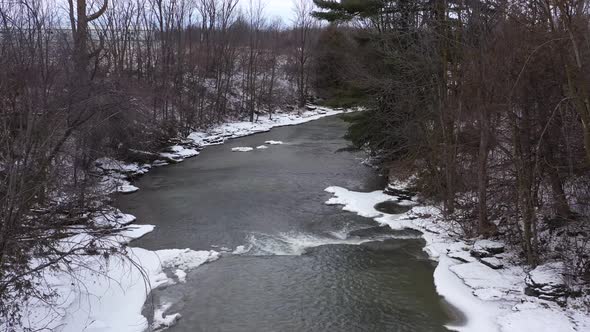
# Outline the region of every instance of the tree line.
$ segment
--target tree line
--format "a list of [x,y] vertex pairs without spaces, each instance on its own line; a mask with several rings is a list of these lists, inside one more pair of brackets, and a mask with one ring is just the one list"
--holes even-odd
[[368,148],[395,177],[405,173],[416,175],[415,186],[425,197],[441,204],[445,218],[461,228],[463,235],[502,238],[521,247],[522,261],[534,266],[549,258],[565,258],[574,276],[590,273],[588,222],[590,143],[590,2],[585,0],[366,0],[313,0],[319,8],[313,15],[331,23],[320,37],[318,60],[328,70],[318,73],[319,91],[334,104],[364,104],[370,110],[353,118],[349,135],[358,146]]
[[0,313],[2,322],[19,324],[19,306],[30,296],[48,300],[52,295],[38,292],[38,277],[52,268],[64,268],[77,255],[100,254],[106,256],[116,253],[116,248],[107,250],[93,242],[65,247],[60,241],[79,232],[81,227],[99,241],[113,232],[111,226],[95,224],[91,216],[105,209],[109,201],[95,168],[96,159],[105,156],[127,161],[149,162],[159,150],[195,131],[223,121],[239,119],[255,121],[261,116],[272,117],[274,112],[289,105],[304,106],[311,95],[313,45],[319,30],[311,15],[311,1],[297,1],[293,22],[283,22],[265,15],[263,1],[213,0],[5,0],[0,2]]

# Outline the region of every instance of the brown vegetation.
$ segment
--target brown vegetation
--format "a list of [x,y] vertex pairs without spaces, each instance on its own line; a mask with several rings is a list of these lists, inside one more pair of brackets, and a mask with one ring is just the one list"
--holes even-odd
[[297,16],[307,18],[290,30],[280,22],[267,20],[260,1],[252,1],[241,11],[237,0],[69,0],[61,5],[57,1],[22,0],[0,2],[0,169],[0,321],[18,323],[18,306],[28,296],[46,297],[51,294],[36,294],[32,279],[45,269],[68,263],[72,254],[97,254],[96,248],[86,246],[62,252],[59,240],[76,233],[80,226],[100,239],[113,231],[103,225],[94,225],[88,216],[103,209],[109,198],[97,186],[99,178],[95,171],[95,159],[106,156],[132,161],[146,161],[158,151],[178,137],[184,137],[194,130],[231,119],[256,119],[261,113],[271,115],[278,107],[293,103],[305,104],[307,91],[310,28],[309,7],[302,7]]

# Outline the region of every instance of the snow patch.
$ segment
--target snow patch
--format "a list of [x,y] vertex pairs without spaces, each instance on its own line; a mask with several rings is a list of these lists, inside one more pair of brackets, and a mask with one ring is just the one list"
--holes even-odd
[[179,282],[184,283],[186,282],[187,273],[184,270],[178,269],[174,272],[179,281]]
[[172,326],[176,324],[181,317],[179,313],[172,314],[170,315],[166,315],[166,311],[173,305],[170,303],[164,303],[154,310],[154,314],[153,319],[152,328],[154,331],[158,331],[163,330]]
[[249,152],[254,150],[254,148],[250,147],[236,147],[231,149],[233,150],[231,151],[236,152]]
[[200,154],[196,149],[186,148],[179,145],[175,145],[168,148],[167,147],[167,151],[160,153],[159,156],[167,160],[175,162],[181,162],[185,159],[194,157]]
[[[22,319],[23,327],[35,330],[43,328],[56,329],[62,332],[94,331],[99,332],[142,332],[149,328],[148,320],[140,313],[150,291],[160,286],[175,283],[165,272],[174,268],[178,280],[182,282],[186,275],[185,271],[220,258],[216,251],[195,251],[188,249],[151,251],[140,248],[127,247],[127,257],[120,255],[112,255],[108,257],[87,255],[74,256],[74,261],[69,264],[74,268],[70,271],[47,271],[44,276],[47,281],[46,290],[55,289],[57,297],[55,301],[58,307],[52,307],[47,303],[32,301],[26,304]],[[111,237],[111,244],[125,244],[146,234],[155,228],[150,225],[128,225],[123,228],[120,233]],[[169,326],[180,317],[176,315],[164,315],[165,309],[160,312],[156,312],[154,328],[160,329]],[[93,241],[93,236],[82,233],[63,241],[64,250],[69,246],[78,246],[88,241]],[[119,219],[131,220],[127,215]]]

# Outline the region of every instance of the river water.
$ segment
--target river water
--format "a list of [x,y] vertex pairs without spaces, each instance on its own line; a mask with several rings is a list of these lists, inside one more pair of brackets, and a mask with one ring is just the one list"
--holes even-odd
[[[371,191],[384,188],[384,179],[360,162],[364,154],[346,149],[348,142],[343,138],[347,124],[336,116],[296,126],[276,128],[270,132],[232,140],[223,145],[208,147],[196,158],[177,165],[156,169],[137,182],[141,192],[118,199],[120,209],[138,217],[139,223],[157,225],[155,231],[132,244],[152,250],[175,248],[223,251],[220,260],[202,266],[189,273],[186,282],[154,291],[145,308],[146,316],[153,314],[153,307],[168,302],[173,304],[169,312],[181,312],[182,318],[169,332],[250,331],[448,331],[442,326],[451,320],[447,307],[436,293],[432,277],[435,265],[422,250],[424,243],[414,231],[391,231],[373,221],[323,203],[332,196],[323,190],[332,185],[358,191]],[[279,140],[286,143],[247,153],[231,152],[232,147],[263,145],[266,140]]]

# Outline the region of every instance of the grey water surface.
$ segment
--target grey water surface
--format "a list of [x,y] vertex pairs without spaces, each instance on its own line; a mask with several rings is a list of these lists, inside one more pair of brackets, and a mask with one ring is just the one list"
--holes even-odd
[[[223,145],[208,147],[197,157],[177,165],[156,169],[136,183],[142,189],[136,194],[118,198],[118,207],[138,217],[138,222],[157,225],[156,230],[132,244],[152,250],[176,248],[222,251],[220,259],[189,272],[186,282],[155,290],[143,311],[150,316],[154,307],[166,302],[173,303],[169,313],[179,312],[183,317],[169,332],[227,331],[448,331],[443,325],[449,323],[453,316],[435,291],[432,277],[435,265],[422,250],[424,243],[416,232],[391,230],[377,225],[374,221],[342,210],[340,206],[330,206],[323,204],[332,196],[323,190],[329,186],[339,186],[358,191],[381,190],[385,180],[372,169],[361,164],[364,153],[345,148],[350,144],[343,138],[347,125],[338,115],[296,126],[276,128],[270,132],[232,140]],[[259,146],[268,140],[279,140],[286,143],[246,153],[232,152],[233,147]]]

